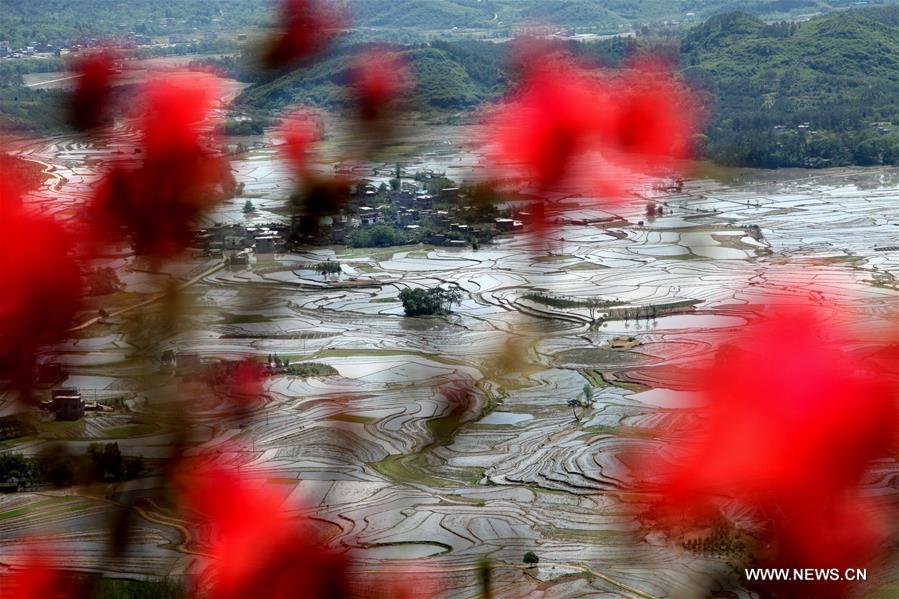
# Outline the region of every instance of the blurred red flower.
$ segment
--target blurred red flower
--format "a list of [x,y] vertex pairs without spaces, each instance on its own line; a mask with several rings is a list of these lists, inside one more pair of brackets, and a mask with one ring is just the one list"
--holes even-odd
[[689,98],[684,88],[663,65],[650,62],[640,62],[625,69],[623,75],[613,86],[615,105],[610,151],[619,150],[622,154],[619,158],[625,161],[629,158],[641,161],[645,164],[649,162],[667,165],[671,159],[681,159],[689,157],[690,139],[695,127],[695,117],[688,109]]
[[75,599],[82,596],[79,589],[70,581],[66,581],[53,563],[53,559],[44,551],[33,551],[24,556],[24,563],[5,576],[5,580],[0,580],[0,599]]
[[487,140],[496,142],[496,150],[491,159],[503,166],[511,166],[514,174],[532,179],[541,192],[553,189],[566,181],[571,173],[573,161],[598,144],[597,133],[605,128],[604,123],[609,117],[609,100],[596,79],[585,70],[569,61],[555,57],[528,67],[518,93],[512,101],[501,106],[489,125]]
[[384,599],[430,599],[439,595],[442,587],[440,577],[436,572],[430,571],[420,566],[410,564],[408,568],[402,571],[397,564],[390,568],[383,568],[375,575],[371,579],[365,580],[366,592],[357,594],[361,597]]
[[205,135],[218,91],[212,78],[193,75],[190,79],[176,76],[152,81],[145,88],[141,115],[138,124],[141,135],[140,162],[135,166],[118,165],[109,172],[97,189],[92,206],[94,215],[101,227],[111,232],[125,228],[137,252],[160,258],[169,257],[186,249],[193,240],[192,230],[198,218],[230,193],[233,182],[227,162],[208,147]]
[[406,62],[398,53],[385,49],[372,49],[357,56],[352,67],[352,81],[353,97],[358,117],[364,121],[374,121],[384,118],[390,107],[412,85],[411,73]]
[[74,88],[70,97],[70,115],[75,128],[81,130],[90,130],[106,124],[111,115],[111,93],[112,85],[117,69],[116,65],[117,55],[110,49],[91,53],[77,60],[73,65],[72,69],[76,77]]
[[308,167],[310,148],[320,137],[318,120],[314,114],[304,109],[298,109],[283,118],[280,132],[283,142],[281,149],[283,157],[292,164],[298,173],[305,176]]
[[283,68],[311,57],[325,49],[343,29],[345,18],[335,5],[325,0],[282,0],[280,10],[280,29],[271,42],[264,56],[265,64],[271,68]]
[[302,518],[288,516],[283,509],[283,494],[264,486],[264,479],[249,480],[204,458],[187,463],[177,476],[176,485],[186,506],[199,515],[198,526],[209,533],[209,593],[219,599],[244,599],[265,590],[265,596],[274,599],[301,597],[313,599],[336,599],[347,596],[347,561],[345,557],[328,549],[310,523]]
[[263,397],[264,393],[264,382],[269,376],[269,369],[255,358],[245,358],[234,363],[227,376],[229,394],[242,402],[249,404]]
[[0,221],[3,233],[0,237],[0,286],[4,290],[0,297],[0,337],[3,341],[0,351],[0,375],[10,378],[13,386],[26,394],[30,388],[33,368],[36,356],[42,345],[58,341],[72,324],[79,308],[82,288],[81,270],[77,259],[72,255],[75,240],[60,224],[50,217],[34,214],[19,204],[18,191],[7,187],[0,190]]
[[546,45],[539,45],[523,54],[521,81],[514,95],[501,104],[488,119],[485,141],[494,176],[531,180],[541,195],[554,191],[574,191],[587,194],[609,193],[613,201],[623,195],[620,185],[606,179],[620,167],[644,171],[647,167],[674,169],[672,158],[686,158],[695,120],[689,113],[691,107],[686,89],[662,66],[648,62],[635,63],[616,75],[584,67],[564,54],[550,52]]
[[[780,309],[750,325],[738,344],[724,347],[699,384],[708,404],[708,421],[687,431],[677,449],[678,465],[670,466],[657,457],[644,467],[643,476],[662,476],[664,501],[662,511],[703,518],[717,500],[728,498],[754,508],[769,523],[767,561],[781,567],[858,567],[875,557],[888,530],[882,523],[891,520],[859,496],[860,479],[873,460],[894,455],[897,434],[896,381],[878,362],[864,357],[858,349],[859,341],[830,326],[816,305],[804,305]],[[895,344],[890,358],[896,364]]]

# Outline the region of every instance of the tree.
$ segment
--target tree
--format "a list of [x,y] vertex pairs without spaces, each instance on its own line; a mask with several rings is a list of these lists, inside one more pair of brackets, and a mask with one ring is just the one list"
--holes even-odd
[[253,203],[248,199],[245,203],[243,209],[243,213],[246,214],[250,214],[254,212],[255,212],[255,207]]
[[445,313],[448,313],[452,311],[452,305],[461,303],[462,295],[461,290],[456,286],[448,288],[439,287],[429,290],[429,291],[440,305],[440,310]]
[[588,406],[592,406],[594,402],[594,398],[593,389],[588,383],[585,383],[583,387],[584,402]]
[[597,324],[597,314],[598,310],[604,307],[605,303],[601,300],[595,297],[593,298],[588,298],[585,303],[588,310],[589,316],[591,321],[591,325]]
[[340,263],[335,261],[327,260],[328,261],[317,263],[312,269],[320,274],[325,275],[339,274],[342,271]]
[[577,407],[580,407],[581,404],[579,400],[575,399],[571,399],[567,401],[567,406],[571,408],[575,418],[579,423],[579,417],[576,410]]
[[534,551],[529,551],[524,554],[523,559],[523,563],[527,564],[529,568],[535,566],[539,563],[539,557]]

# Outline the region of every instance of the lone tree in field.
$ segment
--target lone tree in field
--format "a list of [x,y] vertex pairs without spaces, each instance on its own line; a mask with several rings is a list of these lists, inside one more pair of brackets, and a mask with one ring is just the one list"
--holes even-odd
[[580,421],[577,412],[577,408],[581,406],[581,402],[577,399],[571,399],[567,401],[567,406],[572,408],[573,415],[578,422]]
[[589,383],[585,383],[583,387],[584,402],[587,407],[592,407],[595,400],[593,390]]
[[527,567],[532,567],[536,566],[539,562],[539,557],[534,551],[529,551],[524,554],[523,558],[523,562],[529,566]]
[[592,326],[598,325],[597,318],[597,313],[600,308],[604,307],[605,303],[601,300],[596,298],[590,298],[585,301],[587,307]]
[[246,214],[250,214],[256,211],[254,204],[250,201],[252,200],[246,200],[246,201],[243,207],[243,213]]

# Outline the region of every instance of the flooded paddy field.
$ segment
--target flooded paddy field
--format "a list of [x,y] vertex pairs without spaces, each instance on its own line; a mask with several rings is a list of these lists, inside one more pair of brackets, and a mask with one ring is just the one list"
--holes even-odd
[[[245,426],[225,397],[204,397],[191,434],[192,452],[219,450],[220,461],[237,467],[241,476],[279,490],[287,510],[315,515],[334,546],[354,551],[363,570],[426,568],[439,578],[444,597],[474,597],[481,557],[493,560],[495,597],[690,597],[731,584],[737,575],[724,560],[686,552],[672,539],[642,530],[630,507],[647,500],[621,491],[632,475],[628,456],[661,450],[649,429],[690,415],[701,405],[675,374],[703,364],[724,334],[737,330],[770,302],[818,301],[835,322],[859,322],[886,336],[895,325],[899,252],[895,248],[899,222],[899,169],[844,169],[828,171],[741,172],[738,178],[688,180],[681,193],[645,193],[668,208],[666,215],[647,220],[643,200],[611,208],[587,198],[568,199],[584,210],[600,208],[619,217],[598,225],[564,225],[543,234],[511,234],[477,250],[419,246],[363,250],[328,246],[235,267],[198,257],[155,271],[125,250],[108,258],[125,283],[123,309],[157,292],[169,282],[193,282],[183,290],[185,315],[165,337],[163,346],[209,359],[279,356],[329,365],[338,374],[314,377],[275,376],[265,381],[266,396]],[[142,352],[131,320],[138,314],[152,319],[158,303],[87,326],[46,356],[67,366],[70,383],[99,394],[126,396],[132,416],[73,430],[67,439],[82,444],[115,438],[124,451],[151,457],[173,441],[170,423],[141,420],[149,404],[163,395],[193,401],[171,375],[145,376],[159,360]],[[111,497],[79,491],[20,494],[0,502],[1,547],[36,530],[54,530],[73,568],[99,569],[104,519],[127,497],[153,494],[160,481],[144,479],[122,485]],[[100,149],[62,138],[19,146],[20,155],[45,163],[54,193],[37,192],[26,200],[62,218],[75,218],[99,167]],[[141,512],[138,549],[115,564],[116,575],[182,575],[196,564],[180,522],[150,506]],[[270,222],[279,218],[293,182],[268,146],[237,157],[234,172],[258,208],[251,218],[240,213],[244,198],[230,199],[210,221]],[[444,169],[451,178],[477,177],[477,154],[459,145],[462,133],[450,127],[413,146],[407,166]],[[692,308],[681,313],[606,321],[593,328],[586,308],[561,309],[529,300],[529,292],[569,298],[601,297],[634,308],[690,302]],[[453,282],[465,292],[462,303],[447,317],[404,318],[398,292]],[[322,278],[308,267],[326,259],[339,261],[353,281]],[[888,482],[899,470],[894,460],[869,484],[871,493],[898,493]],[[565,402],[582,394],[585,385],[592,387],[597,403],[574,416]],[[54,440],[43,431],[15,447],[33,454]],[[524,569],[521,556],[531,549],[540,555],[539,568]],[[876,574],[882,586],[899,576],[899,564]],[[126,144],[127,133],[108,144]]]

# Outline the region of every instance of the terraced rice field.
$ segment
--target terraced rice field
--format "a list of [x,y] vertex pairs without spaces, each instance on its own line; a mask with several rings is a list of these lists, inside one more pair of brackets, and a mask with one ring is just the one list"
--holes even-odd
[[[241,476],[281,491],[287,510],[315,514],[334,545],[354,549],[361,570],[426,568],[447,597],[475,597],[478,564],[485,555],[493,561],[496,597],[695,597],[735,579],[726,561],[685,552],[672,539],[642,530],[629,507],[648,499],[621,492],[631,475],[628,457],[661,450],[647,429],[693,416],[697,401],[684,387],[683,373],[703,360],[723,335],[740,327],[768,300],[791,302],[811,296],[830,307],[834,321],[861,320],[886,333],[898,293],[886,283],[899,274],[899,252],[877,250],[894,243],[899,222],[899,170],[844,169],[840,171],[741,173],[738,181],[690,180],[682,193],[658,196],[670,212],[646,223],[642,203],[607,209],[620,218],[598,225],[565,225],[543,236],[511,235],[478,250],[418,246],[365,251],[324,247],[258,264],[213,270],[215,263],[189,260],[153,274],[126,250],[108,260],[122,272],[127,291],[145,298],[167,283],[211,271],[183,291],[191,307],[164,345],[214,358],[278,355],[330,365],[340,374],[322,378],[275,377],[265,384],[268,398],[245,427],[224,398],[204,398],[191,434],[195,451],[221,449],[220,460],[238,466]],[[174,516],[152,506],[142,508],[135,550],[113,563],[104,560],[105,519],[131,498],[152,494],[161,481],[144,478],[100,497],[85,489],[0,497],[0,548],[31,532],[53,533],[72,567],[127,575],[182,574],[194,567],[193,542]],[[89,326],[53,350],[52,358],[70,367],[73,385],[126,396],[136,418],[164,391],[178,395],[170,376],[146,377],[158,358],[142,353],[127,325],[132,313]],[[61,140],[22,145],[20,154],[48,164],[55,193],[40,192],[28,200],[64,218],[73,218],[96,174],[98,149]],[[523,299],[524,294],[541,291],[573,298],[599,296],[635,307],[696,299],[691,311],[639,320],[610,320],[592,329],[585,309],[559,310]],[[260,149],[238,159],[234,168],[259,210],[253,219],[268,221],[278,216],[293,182],[274,163],[272,149]],[[162,456],[173,437],[166,423],[140,426],[125,418],[86,426],[71,443],[85,445],[112,432],[125,452]],[[462,305],[446,318],[406,318],[394,298],[401,289],[455,282],[466,292]],[[450,177],[478,176],[471,152],[457,146],[436,149],[416,146],[420,166],[461,164]],[[357,284],[325,283],[305,267],[325,259],[339,260]],[[565,401],[579,396],[585,383],[594,387],[597,404],[574,418]],[[897,493],[887,482],[899,472],[895,461],[879,465],[871,492]],[[243,220],[242,198],[227,203],[213,221]],[[35,453],[52,441],[43,434],[24,440],[16,449]],[[899,577],[899,563],[874,574],[873,589]],[[636,337],[632,349],[611,349],[607,342],[623,335]],[[531,549],[541,556],[539,568],[524,569],[522,555]],[[596,207],[590,199],[575,198],[585,211]],[[747,225],[759,225],[763,238],[750,236]]]

